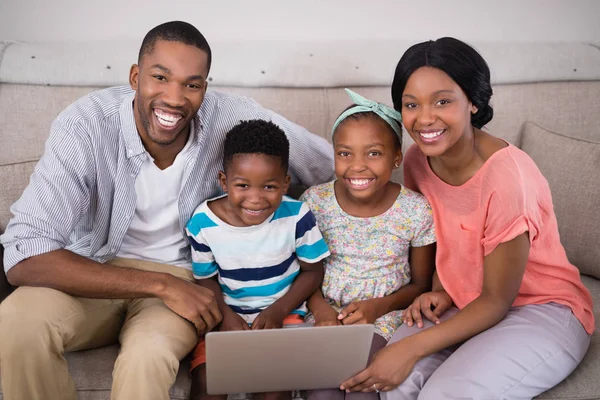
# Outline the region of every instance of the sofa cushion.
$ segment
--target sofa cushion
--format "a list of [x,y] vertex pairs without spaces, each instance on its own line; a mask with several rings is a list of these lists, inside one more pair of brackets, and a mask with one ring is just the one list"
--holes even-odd
[[[548,181],[552,191],[554,207],[558,221],[561,241],[565,248],[570,261],[579,268],[582,273],[600,278],[600,226],[597,213],[600,208],[600,181],[599,177],[600,163],[600,142],[595,142],[573,138],[547,130],[532,122],[524,124],[521,148],[532,157]],[[599,131],[595,137],[600,137]]]
[[0,233],[3,233],[12,215],[10,212],[11,205],[20,197],[28,182],[37,162],[36,160],[32,162],[18,163],[19,164],[0,165],[0,181],[2,184],[0,199]]

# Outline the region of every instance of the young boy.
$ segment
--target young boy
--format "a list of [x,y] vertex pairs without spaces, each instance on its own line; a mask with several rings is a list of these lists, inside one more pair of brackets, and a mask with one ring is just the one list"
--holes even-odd
[[[191,244],[194,277],[198,283],[215,292],[223,318],[218,331],[280,328],[286,323],[302,323],[306,310],[304,302],[319,288],[323,277],[322,260],[330,254],[318,228],[314,216],[305,203],[284,196],[290,184],[288,173],[289,143],[283,131],[272,122],[252,120],[241,122],[227,134],[224,144],[224,164],[218,178],[225,195],[205,201],[195,211],[186,228]],[[192,399],[223,398],[227,396],[207,396],[206,390],[205,346],[203,339],[197,346],[192,363]],[[270,393],[269,397],[285,395],[287,393]]]

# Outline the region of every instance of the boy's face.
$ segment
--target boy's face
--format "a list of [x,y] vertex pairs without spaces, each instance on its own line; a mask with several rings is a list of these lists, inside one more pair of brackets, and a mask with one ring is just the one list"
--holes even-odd
[[224,191],[228,193],[227,212],[231,220],[232,225],[239,226],[248,226],[261,224],[278,208],[282,201],[282,197],[287,191],[291,180],[282,166],[280,158],[261,154],[235,154],[233,158],[225,172],[219,171],[219,181]]

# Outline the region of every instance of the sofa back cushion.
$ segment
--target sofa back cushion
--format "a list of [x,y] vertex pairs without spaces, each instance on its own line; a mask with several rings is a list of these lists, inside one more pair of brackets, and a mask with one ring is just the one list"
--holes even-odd
[[[532,157],[548,181],[551,188],[555,212],[558,220],[561,239],[570,261],[578,267],[582,273],[600,278],[600,224],[598,224],[600,209],[600,142],[577,139],[550,131],[532,122],[524,124],[522,135],[522,149]],[[594,137],[600,138],[600,130]]]

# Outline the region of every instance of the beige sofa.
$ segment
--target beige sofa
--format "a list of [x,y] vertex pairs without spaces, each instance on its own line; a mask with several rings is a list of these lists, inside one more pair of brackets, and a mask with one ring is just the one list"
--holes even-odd
[[[490,63],[493,72],[495,117],[488,126],[489,131],[520,147],[531,155],[550,182],[562,240],[571,261],[580,268],[583,281],[594,297],[596,319],[600,320],[600,102],[600,51],[598,46],[582,44],[543,45],[481,44],[479,48]],[[342,89],[347,86],[369,98],[391,103],[389,86],[396,61],[410,43],[283,44],[278,43],[238,44],[214,44],[215,60],[211,74],[211,85],[220,85],[217,89],[247,95],[325,138],[335,118],[349,103]],[[42,152],[51,121],[69,103],[97,88],[127,82],[127,72],[137,53],[137,43],[100,43],[80,45],[46,45],[0,42],[0,234],[4,230],[10,218],[9,206],[20,196]],[[69,365],[81,399],[108,399],[111,383],[111,369],[119,347],[113,346],[68,354]],[[596,333],[585,359],[572,375],[555,388],[541,395],[540,399],[598,399],[600,393],[600,334]],[[187,399],[190,383],[185,360],[171,392],[172,399]],[[0,301],[11,291],[4,274],[0,274]]]

